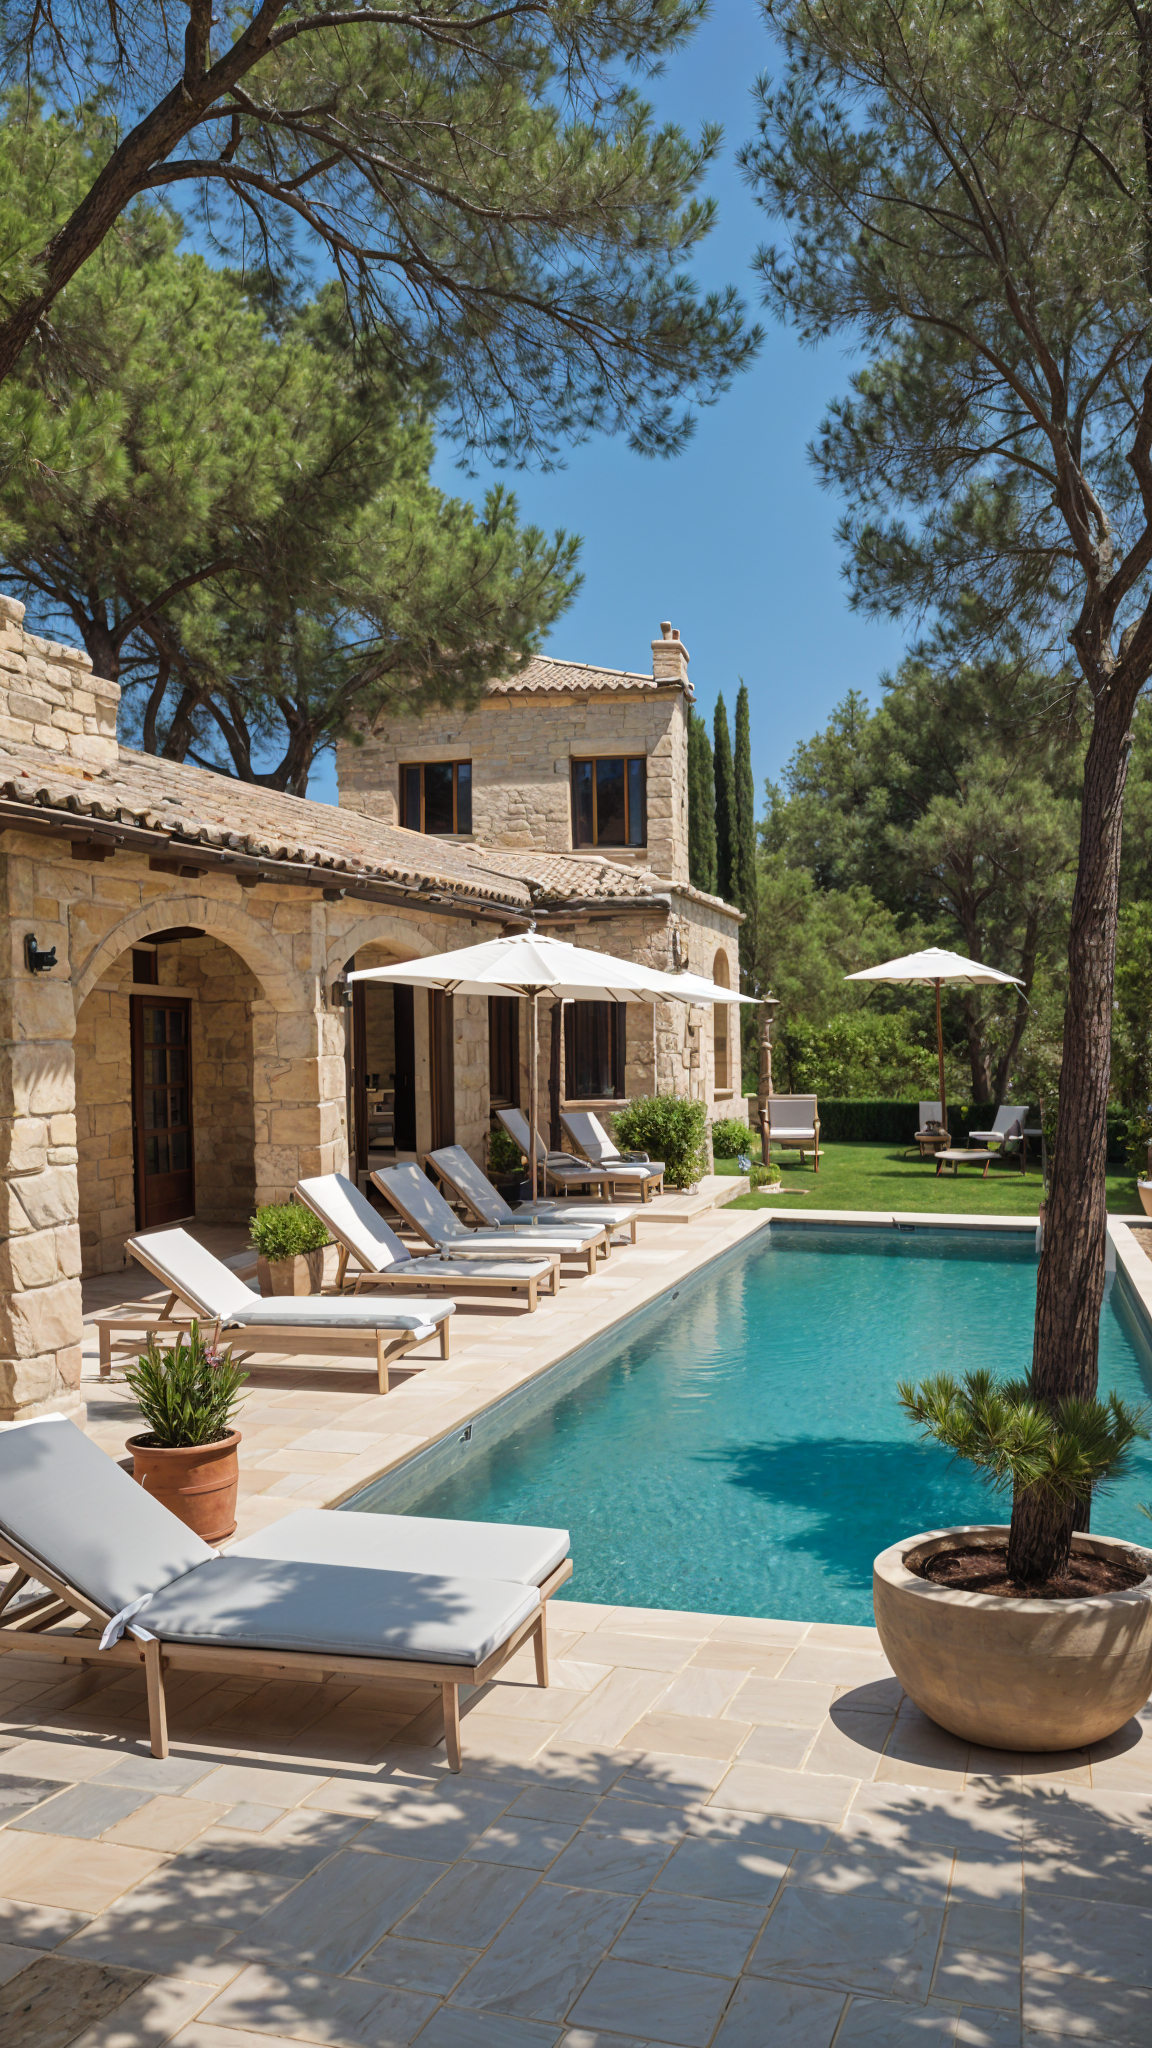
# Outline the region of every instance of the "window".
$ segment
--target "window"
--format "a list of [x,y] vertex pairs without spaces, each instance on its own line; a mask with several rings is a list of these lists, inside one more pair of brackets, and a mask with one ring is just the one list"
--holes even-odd
[[438,835],[464,834],[472,832],[472,765],[470,761],[402,764],[400,768],[400,824],[408,829]]
[[568,1100],[590,1100],[620,1097],[625,1093],[626,1023],[627,1005],[604,1002],[575,1001],[564,1005],[565,1063],[565,1095]]
[[131,954],[132,980],[137,984],[154,985],[158,983],[158,956],[154,950],[134,949]]
[[646,845],[646,760],[643,756],[592,760],[573,760],[571,767],[573,845],[642,847]]
[[[713,1006],[715,1092],[719,1094],[731,1092],[729,1050],[730,1006],[716,1001]],[[728,962],[725,953],[718,951],[714,957],[712,978],[717,987],[730,987]]]
[[489,1029],[490,1102],[493,1107],[519,1106],[520,1096],[519,1053],[519,1000],[514,997],[490,997],[488,1001]]

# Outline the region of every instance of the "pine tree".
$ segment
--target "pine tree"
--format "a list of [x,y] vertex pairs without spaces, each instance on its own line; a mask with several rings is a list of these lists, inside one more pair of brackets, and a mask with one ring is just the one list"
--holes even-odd
[[717,888],[717,851],[713,755],[705,720],[697,713],[690,711],[688,734],[688,844],[689,878],[693,885],[714,895]]
[[736,903],[744,914],[745,922],[740,931],[739,944],[742,981],[747,993],[757,957],[757,913],[758,885],[756,856],[755,797],[751,757],[749,694],[742,678],[736,702],[734,775],[735,819],[733,858]]
[[725,901],[735,904],[737,900],[735,861],[735,821],[736,799],[734,763],[726,708],[721,694],[717,700],[714,718],[714,771],[717,872],[717,892]]

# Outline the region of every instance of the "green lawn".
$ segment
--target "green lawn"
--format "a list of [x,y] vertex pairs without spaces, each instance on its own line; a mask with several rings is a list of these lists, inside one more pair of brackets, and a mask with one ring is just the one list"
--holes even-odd
[[[978,1168],[961,1166],[956,1177],[946,1172],[937,1179],[932,1162],[902,1156],[899,1149],[885,1145],[848,1143],[823,1145],[819,1175],[814,1175],[810,1162],[801,1168],[798,1154],[775,1154],[784,1189],[778,1195],[752,1194],[737,1198],[732,1207],[755,1208],[776,1205],[802,1212],[806,1208],[900,1211],[1026,1216],[1036,1214],[1042,1188],[1039,1159],[1030,1157],[1026,1177],[1016,1168],[992,1165],[985,1180]],[[1106,1179],[1109,1212],[1141,1213],[1134,1175],[1127,1168],[1110,1168]],[[718,1174],[736,1174],[736,1161],[716,1161]]]

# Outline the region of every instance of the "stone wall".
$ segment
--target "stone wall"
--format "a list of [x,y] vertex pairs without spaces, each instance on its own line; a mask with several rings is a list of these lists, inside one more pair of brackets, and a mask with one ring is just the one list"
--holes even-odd
[[0,594],[0,738],[33,745],[67,755],[84,765],[111,765],[117,758],[116,726],[120,692],[118,686],[92,675],[90,658],[81,650],[51,642],[23,631],[24,605]]

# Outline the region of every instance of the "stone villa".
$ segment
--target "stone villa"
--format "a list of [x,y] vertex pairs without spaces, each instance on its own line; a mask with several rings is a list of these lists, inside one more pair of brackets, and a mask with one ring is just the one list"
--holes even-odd
[[[93,676],[85,653],[25,633],[22,605],[0,596],[0,856],[9,938],[4,990],[0,1419],[80,1406],[81,1275],[116,1270],[132,1231],[175,1221],[244,1222],[257,1203],[286,1199],[300,1176],[338,1169],[366,1172],[371,1153],[414,1157],[453,1139],[483,1159],[494,1101],[527,1101],[526,1036],[518,1004],[345,984],[345,969],[426,955],[535,923],[580,943],[737,985],[737,912],[689,885],[687,866],[687,649],[668,625],[653,643],[650,673],[618,672],[540,658],[515,680],[492,682],[477,709],[391,723],[340,752],[340,808],[284,796],[120,747],[116,737],[118,686]],[[555,1143],[561,1104],[607,1105],[652,1090],[693,1095],[721,1114],[740,1097],[734,1013],[670,1005],[574,1005],[542,1016],[540,1092]]]

